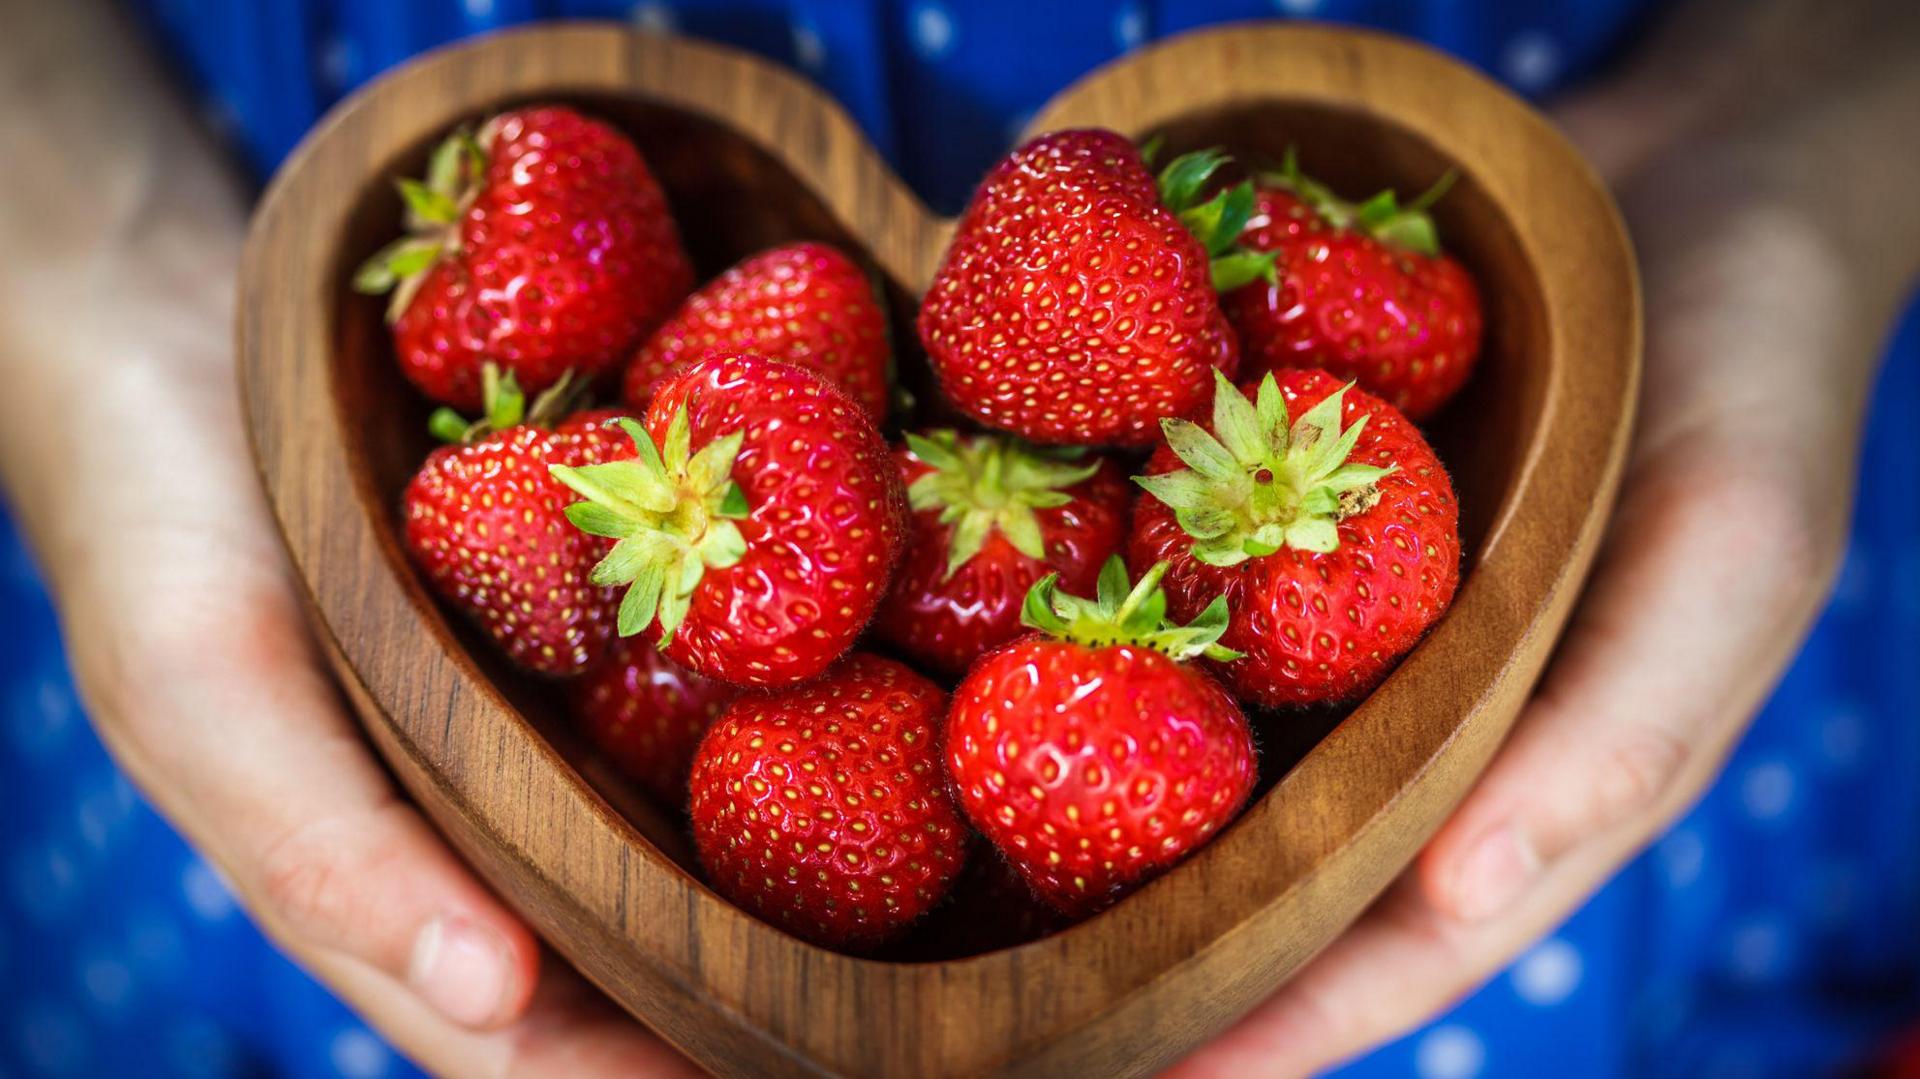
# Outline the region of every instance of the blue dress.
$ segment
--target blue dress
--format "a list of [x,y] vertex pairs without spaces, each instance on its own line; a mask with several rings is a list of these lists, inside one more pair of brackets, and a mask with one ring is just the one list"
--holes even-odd
[[[1920,317],[1909,317],[1879,382],[1865,457],[1868,473],[1842,580],[1813,637],[1706,801],[1545,941],[1437,1022],[1350,1065],[1343,1075],[1467,1079],[1477,1076],[1797,1076],[1832,1070],[1920,1010],[1920,783],[1920,508],[1910,479],[1920,471],[1920,405]],[[1085,70],[1154,38],[1206,23],[1260,16],[1313,15],[1367,23],[1430,40],[1534,97],[1593,70],[1632,42],[1647,13],[1642,0],[1580,0],[1537,6],[1490,0],[1168,0],[1043,4],[1019,0],[419,0],[145,0],[141,9],[202,100],[205,118],[264,176],[340,94],[424,48],[475,32],[537,17],[608,16],[740,45],[801,69],[833,92],[933,205],[952,211],[1033,109]],[[81,714],[46,597],[20,538],[0,514],[0,709],[0,821],[0,1079],[15,1075],[344,1076],[356,1079],[413,1074],[385,1044],[261,939],[216,873],[179,841],[112,766]]]

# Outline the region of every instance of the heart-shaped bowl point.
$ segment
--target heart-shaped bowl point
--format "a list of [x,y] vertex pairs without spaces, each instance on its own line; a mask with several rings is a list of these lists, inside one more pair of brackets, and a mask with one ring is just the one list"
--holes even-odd
[[383,78],[336,108],[281,171],[258,208],[243,267],[237,333],[245,410],[263,482],[326,650],[374,742],[411,793],[476,867],[560,952],[624,1007],[708,1068],[724,1075],[1145,1074],[1175,1058],[1252,1006],[1357,916],[1406,864],[1483,767],[1532,688],[1590,562],[1619,473],[1638,375],[1639,307],[1630,251],[1605,190],[1546,121],[1475,73],[1426,49],[1378,34],[1258,23],[1183,36],[1121,59],[1066,91],[1035,118],[1033,131],[1088,125],[1165,136],[1172,151],[1219,144],[1253,161],[1299,146],[1307,167],[1347,194],[1420,190],[1451,167],[1461,179],[1435,212],[1443,240],[1477,277],[1486,307],[1487,343],[1475,378],[1430,428],[1459,490],[1467,573],[1453,610],[1386,683],[1349,713],[1256,720],[1269,784],[1236,823],[1185,863],[1100,916],[1042,939],[983,952],[1032,928],[992,926],[988,911],[947,911],[891,956],[854,959],[800,942],[734,908],[695,879],[684,829],[583,748],[550,684],[518,675],[424,590],[399,544],[399,492],[428,449],[426,404],[398,375],[378,301],[350,293],[351,269],[400,227],[390,177],[418,174],[433,143],[452,127],[522,102],[565,100],[631,134],[662,182],[703,279],[746,254],[795,238],[832,241],[870,264],[886,282],[902,374],[930,400],[910,317],[952,230],[908,193],[835,104],[795,74],[728,49],[606,26],[575,24],[496,36],[430,55]]

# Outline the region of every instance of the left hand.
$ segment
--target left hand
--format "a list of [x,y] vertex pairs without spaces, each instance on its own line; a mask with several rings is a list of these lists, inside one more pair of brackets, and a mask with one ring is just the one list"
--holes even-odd
[[[1844,549],[1866,389],[1897,292],[1871,283],[1795,187],[1797,170],[1757,177],[1753,146],[1767,135],[1747,130],[1738,140],[1680,140],[1680,151],[1653,155],[1618,186],[1622,207],[1640,249],[1647,301],[1646,365],[1639,421],[1612,525],[1592,580],[1541,686],[1483,777],[1412,868],[1346,933],[1267,1001],[1174,1069],[1179,1076],[1295,1076],[1334,1065],[1430,1019],[1484,981],[1568,915],[1701,796],[1790,659],[1825,597]],[[1592,141],[1615,133],[1632,142],[1641,94],[1589,101],[1569,121],[1601,163],[1642,157],[1633,146]]]

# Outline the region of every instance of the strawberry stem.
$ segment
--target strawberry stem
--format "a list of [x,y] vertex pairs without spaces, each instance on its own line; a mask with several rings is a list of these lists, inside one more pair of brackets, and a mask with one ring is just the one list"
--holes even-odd
[[1077,448],[1038,448],[1002,435],[978,435],[964,438],[951,429],[904,435],[911,453],[931,469],[908,486],[909,501],[914,510],[938,510],[940,523],[950,528],[948,578],[981,551],[987,539],[997,531],[1020,553],[1039,562],[1046,557],[1044,537],[1036,511],[1065,505],[1072,500],[1065,490],[1089,478],[1099,469],[1099,462],[1077,463],[1084,452]]
[[684,405],[672,418],[663,444],[658,446],[639,423],[624,417],[616,421],[636,446],[635,458],[579,467],[551,465],[550,474],[584,498],[564,510],[569,520],[583,533],[617,540],[610,552],[591,572],[590,581],[602,586],[628,585],[618,616],[618,634],[629,637],[658,621],[661,648],[670,643],[689,610],[692,595],[707,569],[733,566],[746,554],[745,540],[735,521],[748,516],[751,506],[731,474],[745,437],[741,431],[713,440],[696,453],[691,451],[688,413]]
[[1382,190],[1358,205],[1341,199],[1330,187],[1305,175],[1299,167],[1297,149],[1289,146],[1279,171],[1263,174],[1262,181],[1295,194],[1333,227],[1358,229],[1391,246],[1429,256],[1436,256],[1441,252],[1437,230],[1428,211],[1452,188],[1458,172],[1448,169],[1418,197],[1402,208],[1393,189]]
[[1254,402],[1222,375],[1217,375],[1211,432],[1186,419],[1162,420],[1163,435],[1186,469],[1135,477],[1135,483],[1174,510],[1177,523],[1192,537],[1194,557],[1211,565],[1229,566],[1287,548],[1325,554],[1339,547],[1338,521],[1375,505],[1378,481],[1396,469],[1348,462],[1368,421],[1364,414],[1343,430],[1341,423],[1347,384],[1290,422],[1285,400],[1272,373],[1261,380]]
[[1245,181],[1219,191],[1203,202],[1201,196],[1212,177],[1232,159],[1217,147],[1181,155],[1170,162],[1157,179],[1161,201],[1200,242],[1209,255],[1212,283],[1217,291],[1229,291],[1260,279],[1276,283],[1275,253],[1256,251],[1240,246],[1240,238],[1254,210],[1256,194],[1252,181]]
[[1124,563],[1117,555],[1103,565],[1092,600],[1058,591],[1059,575],[1055,572],[1036,582],[1023,601],[1022,623],[1050,636],[1095,647],[1130,644],[1151,648],[1183,662],[1200,656],[1225,663],[1240,658],[1242,654],[1217,643],[1229,624],[1226,597],[1217,597],[1197,618],[1182,627],[1166,619],[1167,599],[1160,585],[1170,565],[1163,561],[1150,568],[1137,582],[1131,583]]

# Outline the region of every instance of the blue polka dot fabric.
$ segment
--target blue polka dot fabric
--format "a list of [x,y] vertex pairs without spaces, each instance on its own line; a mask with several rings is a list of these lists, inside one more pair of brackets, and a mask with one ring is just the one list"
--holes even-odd
[[[1862,499],[1841,583],[1810,641],[1705,801],[1553,934],[1443,1018],[1343,1069],[1351,1077],[1805,1076],[1835,1069],[1920,1012],[1920,783],[1920,504],[1911,495],[1920,455],[1920,315],[1901,330],[1880,380],[1867,437]],[[419,51],[458,37],[536,18],[598,16],[737,44],[806,72],[837,96],[930,203],[951,211],[1040,103],[1090,67],[1161,36],[1199,25],[1253,17],[1314,16],[1373,25],[1427,39],[1535,97],[1596,68],[1631,39],[1648,5],[1624,0],[1535,5],[1465,0],[1176,0],[1041,4],[1008,0],[649,0],[627,4],[590,0],[145,0],[140,8],[201,97],[205,119],[265,175],[339,95]],[[336,1001],[264,942],[219,877],[154,815],[102,751],[78,704],[51,609],[19,536],[0,518],[0,700],[5,707],[0,807],[0,1076],[404,1076],[414,1071]]]

